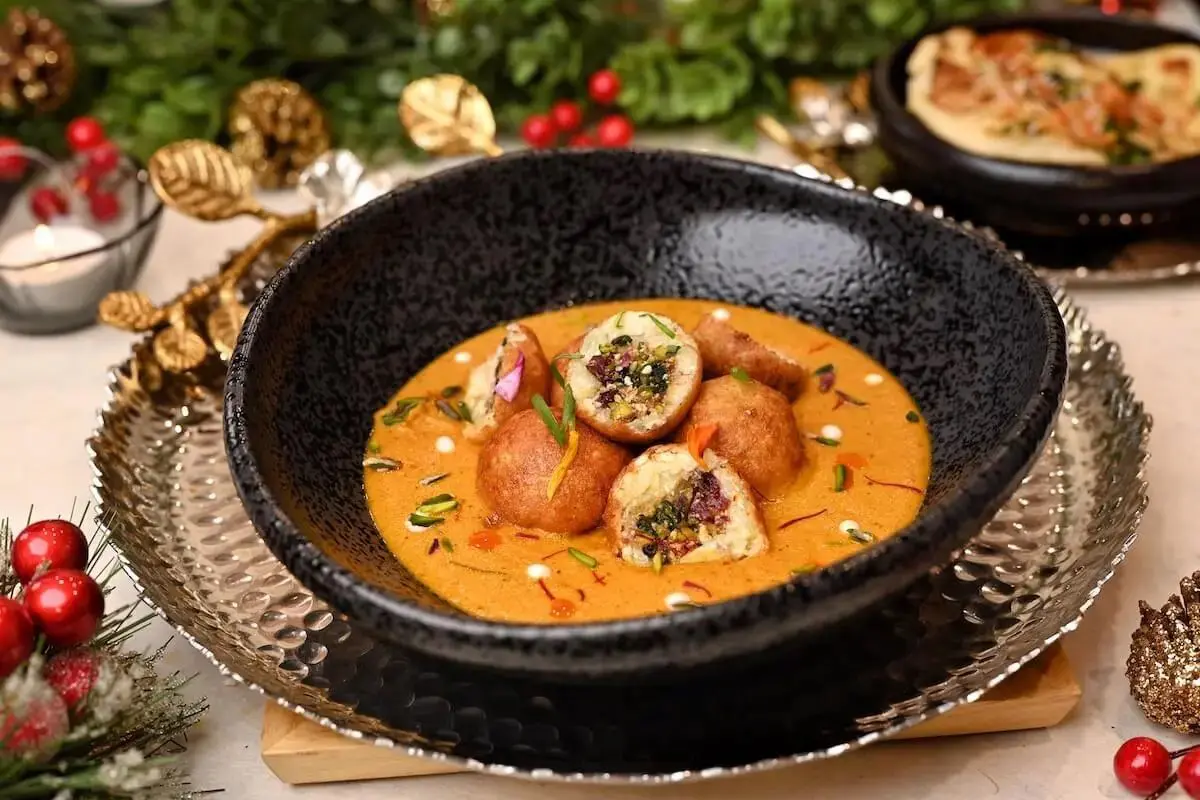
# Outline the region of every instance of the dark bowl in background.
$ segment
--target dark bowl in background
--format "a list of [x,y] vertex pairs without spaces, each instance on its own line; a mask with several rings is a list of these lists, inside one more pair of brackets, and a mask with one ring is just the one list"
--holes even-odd
[[871,83],[871,103],[877,119],[879,143],[893,165],[898,182],[926,202],[944,204],[956,217],[1004,229],[1039,235],[1075,235],[1094,228],[1156,227],[1179,223],[1182,216],[1195,214],[1186,208],[1200,199],[1200,156],[1158,164],[1105,167],[1055,166],[980,156],[958,148],[938,137],[907,109],[907,65],[914,48],[925,36],[963,25],[981,33],[1015,29],[1036,29],[1090,49],[1118,51],[1141,50],[1172,43],[1200,44],[1195,35],[1131,15],[1105,15],[1095,11],[1077,11],[1008,15],[937,26],[906,42],[874,65]]
[[[662,681],[686,667],[721,668],[744,657],[822,636],[943,564],[1008,498],[1041,449],[1058,411],[1067,368],[1064,326],[1050,293],[1028,268],[981,238],[925,214],[773,168],[718,158],[667,152],[565,151],[522,153],[462,166],[398,189],[330,225],[296,253],[255,302],[230,363],[225,410],[227,451],[235,483],[256,529],[290,571],[315,594],[400,649],[480,670],[534,676],[543,681]],[[581,302],[655,296],[709,298],[764,308],[817,325],[864,349],[898,376],[926,414],[933,436],[934,470],[925,508],[906,530],[838,564],[755,595],[680,613],[608,623],[557,626],[511,625],[477,619],[458,612],[419,583],[391,556],[367,512],[360,465],[374,410],[426,363],[455,344],[502,321]]]

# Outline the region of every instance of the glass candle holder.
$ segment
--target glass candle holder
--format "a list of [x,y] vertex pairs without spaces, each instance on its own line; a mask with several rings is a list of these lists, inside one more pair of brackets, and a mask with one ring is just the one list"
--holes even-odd
[[161,222],[163,206],[150,186],[147,173],[140,164],[124,156],[102,176],[90,176],[81,163],[55,161],[36,150],[25,148],[0,149],[0,158],[17,156],[23,165],[17,180],[0,183],[0,327],[22,334],[52,334],[76,329],[95,323],[100,301],[110,292],[129,288],[140,274]]

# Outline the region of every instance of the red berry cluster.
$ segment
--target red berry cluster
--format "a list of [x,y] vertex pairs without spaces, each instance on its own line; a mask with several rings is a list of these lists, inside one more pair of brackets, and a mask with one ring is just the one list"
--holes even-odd
[[[1135,737],[1124,742],[1115,754],[1113,762],[1114,773],[1121,784],[1133,793],[1154,798],[1160,798],[1176,781],[1191,799],[1200,799],[1200,745],[1172,752],[1155,739],[1147,737]],[[1178,769],[1172,774],[1172,761],[1182,756]]]
[[[103,224],[114,220],[121,212],[119,200],[106,181],[121,163],[122,154],[119,148],[107,138],[102,125],[92,117],[81,117],[73,120],[66,126],[65,135],[68,146],[75,155],[71,179],[73,187],[87,199],[88,212],[96,222]],[[30,204],[33,215],[43,223],[68,213],[70,209],[68,198],[57,188],[42,185],[30,193]],[[28,159],[22,154],[20,141],[0,136],[0,181],[16,181],[23,177],[28,166]]]
[[[615,148],[627,146],[632,141],[635,131],[633,124],[627,116],[617,113],[606,115],[597,123],[592,133],[584,130],[584,109],[579,103],[569,100],[563,100],[554,104],[548,114],[534,114],[527,118],[522,127],[522,137],[529,146],[540,149],[548,148],[561,144],[564,137],[569,147],[598,147]],[[600,107],[611,107],[617,102],[621,89],[620,77],[613,71],[606,69],[594,73],[589,80],[588,89],[590,99]]]
[[31,656],[39,632],[54,648],[68,648],[86,643],[93,638],[104,616],[105,599],[101,588],[86,571],[88,563],[88,541],[78,526],[63,520],[45,520],[30,524],[12,541],[11,568],[24,588],[20,599],[0,597],[0,679],[5,678]]

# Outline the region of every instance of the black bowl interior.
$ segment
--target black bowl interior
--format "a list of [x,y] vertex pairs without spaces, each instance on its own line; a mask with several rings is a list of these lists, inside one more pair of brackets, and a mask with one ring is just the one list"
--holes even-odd
[[[1034,233],[1068,233],[1098,222],[1103,214],[1117,219],[1128,214],[1128,224],[1167,221],[1181,206],[1200,198],[1200,156],[1160,164],[1107,167],[1073,167],[1039,164],[980,156],[960,149],[937,137],[907,107],[907,61],[923,37],[956,26],[948,23],[922,33],[876,63],[872,77],[871,101],[879,123],[879,142],[892,161],[903,183],[926,200],[945,201],[961,216]],[[1108,15],[1088,10],[993,16],[970,22],[969,27],[980,32],[1020,29],[1036,29],[1097,51],[1133,51],[1175,43],[1200,44],[1195,35],[1130,15]]]
[[[297,253],[256,302],[234,355],[227,384],[226,432],[235,482],[259,531],[292,572],[314,592],[390,641],[448,658],[508,669],[554,672],[628,670],[700,663],[770,645],[806,626],[821,626],[912,582],[973,534],[1015,487],[1050,430],[1065,376],[1065,342],[1061,319],[1047,291],[1028,270],[984,241],[931,217],[778,170],[735,161],[663,152],[526,153],[468,165],[399,189],[333,224]],[[713,298],[770,309],[823,327],[876,357],[901,379],[928,418],[933,435],[934,471],[926,509],[907,531],[835,567],[757,596],[668,617],[554,628],[487,623],[459,614],[415,580],[389,553],[372,522],[364,501],[360,463],[373,411],[424,364],[456,343],[502,321],[583,301],[652,296]]]

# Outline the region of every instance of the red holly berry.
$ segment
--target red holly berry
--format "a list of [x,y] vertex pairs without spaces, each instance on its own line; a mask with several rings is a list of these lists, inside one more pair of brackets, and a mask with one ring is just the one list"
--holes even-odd
[[1177,769],[1178,781],[1180,785],[1190,798],[1196,799],[1200,798],[1200,751],[1193,751],[1186,754],[1181,761]]
[[105,140],[86,152],[86,163],[84,169],[88,176],[94,178],[100,178],[110,173],[119,165],[121,157],[121,151],[113,142]]
[[1144,795],[1152,792],[1161,785],[1171,773],[1172,766],[1169,752],[1160,742],[1148,737],[1135,737],[1124,742],[1115,754],[1113,762],[1114,773],[1121,784],[1132,792]]
[[104,660],[100,654],[91,650],[80,648],[59,653],[50,659],[43,671],[43,677],[65,702],[69,710],[74,714],[83,709],[91,692],[99,677]]
[[95,119],[91,117],[80,117],[71,121],[66,128],[66,138],[68,145],[73,152],[80,153],[93,149],[106,140],[106,136],[102,125]]
[[551,108],[550,117],[556,129],[563,133],[571,133],[579,129],[583,121],[583,111],[579,104],[572,101],[564,100],[556,103]]
[[596,141],[589,133],[580,133],[571,137],[568,144],[572,147],[585,148],[592,148],[596,147]]
[[70,725],[66,704],[58,694],[36,673],[18,679],[14,678],[4,684],[4,692],[0,694],[0,753],[40,761],[52,755],[68,732]]
[[21,584],[28,584],[34,577],[39,568],[50,569],[66,569],[83,570],[88,564],[88,543],[82,529],[67,520],[56,519],[38,521],[27,526],[17,535],[12,546],[12,566]]
[[24,607],[16,600],[0,596],[0,679],[8,677],[15,669],[26,661],[32,653],[35,642],[35,629],[33,623]]
[[605,69],[596,72],[590,77],[588,86],[589,96],[596,102],[602,105],[611,105],[615,103],[619,96],[622,87],[620,79],[616,72],[610,69]]
[[628,118],[622,115],[611,115],[602,120],[597,127],[596,134],[600,146],[613,148],[626,146],[632,141],[634,134],[634,126]]
[[28,165],[28,160],[24,154],[18,150],[22,146],[18,140],[6,137],[0,137],[0,181],[15,181],[22,178]]
[[535,148],[547,148],[554,144],[557,133],[553,122],[548,116],[535,114],[528,117],[522,127],[522,136],[526,143]]
[[65,215],[68,210],[68,203],[61,193],[51,187],[39,187],[30,194],[30,205],[32,214],[42,223],[46,223],[58,216]]
[[50,643],[57,647],[71,647],[86,643],[94,636],[103,618],[105,602],[102,590],[92,578],[84,572],[71,569],[54,569],[36,578],[26,586],[24,600],[25,606],[35,624]]
[[88,195],[89,209],[92,216],[99,223],[109,222],[117,217],[121,211],[119,200],[114,193],[94,188]]

